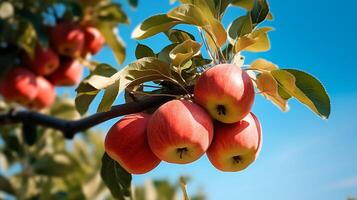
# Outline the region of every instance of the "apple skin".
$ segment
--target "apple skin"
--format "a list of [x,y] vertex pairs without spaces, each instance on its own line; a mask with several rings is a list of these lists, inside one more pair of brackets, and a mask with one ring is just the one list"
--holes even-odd
[[49,78],[52,83],[57,86],[72,86],[77,84],[80,82],[83,72],[83,66],[77,60],[69,58],[66,58],[61,60],[61,62],[60,66],[56,71],[51,74]]
[[81,53],[84,46],[84,34],[79,26],[73,23],[64,21],[59,23],[54,27],[49,30],[50,41],[52,45],[60,55],[72,57],[73,58],[81,56]]
[[31,59],[27,54],[24,59],[25,65],[29,67],[32,71],[39,75],[48,75],[55,71],[59,66],[60,62],[57,53],[50,48],[43,48],[39,45],[37,45],[35,49],[35,55],[33,59]]
[[233,172],[240,171],[246,169],[249,165],[255,161],[260,152],[262,144],[262,130],[259,122],[256,116],[252,113],[250,113],[242,120],[236,123],[230,124],[226,124],[218,122],[215,125],[215,133],[212,144],[210,146],[207,152],[207,156],[215,168],[222,171],[229,172]]
[[206,108],[206,109],[214,119],[224,123],[236,123],[249,113],[253,104],[255,95],[253,84],[248,74],[238,66],[231,64],[221,64],[213,67],[204,72],[199,78],[194,89],[194,94],[195,102]]
[[28,106],[29,108],[38,109],[42,109],[50,107],[54,102],[56,98],[56,94],[55,87],[45,78],[41,76],[37,76],[36,79],[38,90],[37,96],[34,99]]
[[212,141],[213,135],[213,123],[211,118],[205,110],[195,103],[185,100],[173,100],[164,104],[157,109],[152,116],[149,122],[147,131],[149,144],[155,155],[162,160],[171,163],[184,164],[192,162],[200,158],[208,148]]
[[143,113],[134,114],[128,115],[119,120],[116,124],[112,126],[105,138],[105,150],[110,157],[118,162],[124,169],[130,173],[135,174],[143,174],[148,172],[158,166],[161,160],[154,155],[149,146],[147,138],[147,125],[150,119],[150,115]]
[[84,25],[83,30],[85,36],[85,40],[84,47],[82,51],[82,56],[84,57],[89,53],[93,55],[99,52],[103,46],[105,42],[105,39],[97,28],[89,26],[85,26]]
[[6,101],[11,102],[16,102],[22,105],[25,105],[33,100],[36,96],[38,92],[38,89],[36,79],[36,75],[30,71],[22,67],[18,67],[11,69],[6,75],[0,82],[0,92]]

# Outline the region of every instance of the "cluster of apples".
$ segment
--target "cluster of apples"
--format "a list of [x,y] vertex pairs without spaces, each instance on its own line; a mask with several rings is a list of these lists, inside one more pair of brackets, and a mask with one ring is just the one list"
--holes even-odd
[[184,164],[193,162],[206,153],[213,166],[222,171],[239,171],[245,169],[256,160],[262,145],[262,132],[260,124],[257,118],[251,111],[255,94],[253,84],[248,74],[238,66],[230,64],[220,64],[209,69],[200,76],[194,88],[194,100],[179,99],[170,101],[160,106],[153,114],[139,113],[125,116],[112,126],[105,138],[105,149],[108,155],[129,172],[135,174],[143,174],[155,168],[162,160],[171,163]]
[[81,79],[83,71],[83,67],[77,59],[81,57],[84,58],[91,54],[96,54],[102,47],[105,41],[100,32],[95,28],[91,26],[82,26],[71,22],[63,21],[56,24],[56,26],[49,28],[48,34],[50,47],[45,48],[38,44],[35,49],[33,58],[28,55],[21,56],[22,66],[12,68],[0,81],[0,93],[7,102],[16,102],[26,107],[33,109],[43,109],[51,106],[56,98],[55,86],[72,86],[78,84]]

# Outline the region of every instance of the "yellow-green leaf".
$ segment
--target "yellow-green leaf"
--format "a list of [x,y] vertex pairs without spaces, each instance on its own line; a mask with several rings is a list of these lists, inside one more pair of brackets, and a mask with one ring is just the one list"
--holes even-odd
[[270,48],[270,43],[267,32],[268,33],[273,28],[269,27],[262,27],[264,28],[257,29],[252,32],[252,33],[239,38],[235,46],[236,53],[242,50],[244,50],[254,52],[261,52],[268,51]]
[[264,59],[258,59],[254,61],[250,66],[251,69],[255,70],[266,71],[270,72],[270,71],[278,69],[278,66],[269,61],[268,61]]
[[166,32],[165,33],[169,39],[172,43],[181,43],[188,39],[195,40],[195,37],[191,34],[185,31],[176,29],[171,29]]
[[121,64],[124,62],[125,58],[126,55],[124,42],[123,42],[118,33],[118,29],[116,27],[109,23],[101,23],[97,26],[105,39],[106,43],[110,46],[113,51],[113,52],[118,63]]
[[241,7],[247,10],[251,10],[253,8],[254,2],[256,0],[233,0],[232,5]]
[[172,27],[180,23],[181,22],[177,20],[170,17],[165,14],[160,14],[151,17],[145,20],[135,28],[132,34],[132,38],[140,40],[144,39],[157,34],[168,30]]
[[185,63],[194,56],[200,51],[201,45],[195,41],[189,39],[178,45],[171,51],[169,55],[172,61],[172,65],[178,67],[182,66]]
[[197,26],[204,27],[209,25],[209,20],[208,22],[207,18],[203,12],[200,8],[194,5],[190,4],[185,4],[175,8],[168,12],[168,17],[169,17],[187,24],[195,25]]
[[278,106],[281,110],[286,111],[288,110],[288,107],[287,100],[282,98],[279,94],[278,87],[278,83],[274,78],[269,72],[266,72],[259,74],[256,79],[256,83],[257,87],[262,95],[273,102],[274,104]]

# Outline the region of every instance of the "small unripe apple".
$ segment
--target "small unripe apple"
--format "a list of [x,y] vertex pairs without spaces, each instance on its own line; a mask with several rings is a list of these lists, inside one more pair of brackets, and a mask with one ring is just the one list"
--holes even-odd
[[135,174],[141,174],[146,173],[158,166],[161,160],[154,155],[149,146],[147,138],[147,125],[150,118],[150,115],[143,113],[134,114],[128,115],[119,120],[115,125],[113,125],[107,134],[105,140],[105,150],[109,156],[120,164],[124,169],[130,173]]
[[253,104],[255,94],[253,84],[248,74],[238,66],[231,64],[221,64],[213,67],[204,72],[199,78],[194,89],[194,97],[196,102],[206,108],[206,109],[213,118],[224,123],[236,123],[249,113]]
[[79,26],[73,23],[64,21],[63,22],[59,22],[56,26],[51,29],[50,30],[50,39],[51,43],[60,55],[62,55],[72,57],[79,57],[81,54],[82,50],[84,46],[84,34]]
[[38,92],[37,84],[36,79],[36,75],[30,71],[24,68],[20,67],[16,67],[16,68],[11,69],[1,81],[0,86],[0,92],[6,101],[11,102],[16,102],[25,105],[29,102],[31,102],[36,96]]
[[148,126],[148,132],[147,130],[149,144],[152,150],[158,158],[167,162],[183,164],[192,162],[200,158],[205,152],[211,143],[213,136],[213,123],[211,118],[205,110],[195,103],[185,100],[172,100],[159,107],[153,114]]
[[99,52],[103,46],[105,41],[104,37],[102,35],[98,29],[94,27],[89,26],[85,26],[84,25],[83,30],[85,36],[85,40],[84,47],[82,51],[82,56],[84,56],[84,57],[89,53],[93,55]]
[[80,62],[75,59],[66,58],[61,60],[61,63],[59,68],[49,76],[50,80],[54,85],[59,86],[70,86],[78,84],[80,82],[83,72],[83,67],[80,63]]
[[207,152],[207,155],[211,163],[218,169],[222,171],[232,172],[244,170],[246,168],[252,163],[254,162],[259,154],[262,144],[262,132],[260,124],[258,120],[254,114],[251,113],[247,115],[246,114],[245,118],[238,122],[231,124],[226,124],[218,122],[215,125],[215,134],[212,143]]
[[41,109],[50,107],[54,102],[56,98],[56,94],[54,86],[45,78],[41,76],[37,76],[36,79],[38,90],[38,92],[36,96],[32,102],[31,101],[28,107],[36,109]]
[[35,51],[34,58],[31,59],[27,54],[24,58],[24,60],[25,64],[34,72],[39,75],[48,75],[55,71],[59,66],[59,58],[56,52],[55,52],[50,48],[43,48],[39,45],[37,45],[35,49]]

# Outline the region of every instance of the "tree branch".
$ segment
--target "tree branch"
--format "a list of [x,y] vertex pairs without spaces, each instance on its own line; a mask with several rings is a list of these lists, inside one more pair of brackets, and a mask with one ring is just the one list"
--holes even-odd
[[[0,125],[20,123],[25,122],[33,124],[40,125],[47,127],[56,129],[62,131],[66,138],[73,138],[76,133],[87,130],[88,129],[106,121],[120,116],[141,112],[154,106],[162,104],[168,101],[173,99],[173,97],[163,96],[154,97],[150,97],[144,98],[139,101],[113,106],[110,111],[96,113],[90,116],[77,120],[66,120],[43,114],[35,111],[23,110],[17,110],[13,109],[6,112],[0,112]],[[176,94],[186,94],[186,92],[182,90],[176,91],[172,93]],[[190,90],[192,91],[192,87]]]

